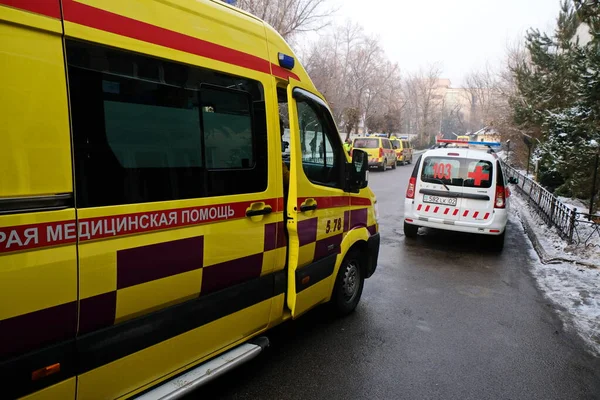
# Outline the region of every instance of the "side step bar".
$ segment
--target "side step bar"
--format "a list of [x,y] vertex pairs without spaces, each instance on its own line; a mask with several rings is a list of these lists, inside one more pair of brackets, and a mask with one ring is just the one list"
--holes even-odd
[[265,337],[259,337],[234,348],[180,375],[176,376],[170,380],[144,393],[135,399],[140,400],[171,400],[178,399],[188,394],[192,391],[255,357],[265,348],[269,346],[269,340]]

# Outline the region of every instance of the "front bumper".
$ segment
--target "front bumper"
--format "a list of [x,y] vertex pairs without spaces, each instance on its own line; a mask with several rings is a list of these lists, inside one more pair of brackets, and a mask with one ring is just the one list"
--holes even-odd
[[378,257],[380,245],[380,233],[378,232],[371,235],[367,241],[368,251],[368,258],[367,263],[366,274],[365,278],[371,277],[375,271],[377,267]]

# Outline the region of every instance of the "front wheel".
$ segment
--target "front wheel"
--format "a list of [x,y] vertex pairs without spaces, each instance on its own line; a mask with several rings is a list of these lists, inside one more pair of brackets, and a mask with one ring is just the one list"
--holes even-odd
[[362,260],[358,251],[352,250],[347,254],[340,267],[336,280],[335,286],[333,291],[331,304],[335,314],[342,316],[350,314],[355,309],[359,302],[363,291],[364,283]]
[[392,165],[392,169],[396,169],[397,161],[396,159]]

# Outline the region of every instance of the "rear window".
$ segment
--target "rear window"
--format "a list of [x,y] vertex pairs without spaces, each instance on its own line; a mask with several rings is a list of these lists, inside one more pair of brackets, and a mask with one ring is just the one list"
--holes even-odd
[[428,157],[424,159],[421,175],[422,182],[435,183],[440,183],[440,181],[449,186],[456,186],[486,188],[491,187],[493,176],[493,167],[491,162],[483,160],[462,158],[442,157]]
[[378,148],[379,146],[379,139],[355,139],[353,147],[358,148]]
[[391,143],[394,148],[399,149],[401,148],[400,143],[400,141],[398,140],[391,140]]

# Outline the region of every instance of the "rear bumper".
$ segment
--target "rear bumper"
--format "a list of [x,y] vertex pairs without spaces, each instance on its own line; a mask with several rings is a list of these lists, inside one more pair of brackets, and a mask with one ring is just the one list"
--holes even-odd
[[382,167],[384,164],[384,160],[383,158],[380,158],[376,159],[370,159],[369,162],[369,167]]
[[368,254],[367,269],[365,278],[371,277],[375,271],[377,267],[378,257],[380,245],[380,236],[379,231],[369,237],[367,242],[368,250]]
[[404,219],[407,224],[443,230],[470,233],[488,235],[500,235],[505,231],[508,218],[508,213],[506,209],[494,209],[492,216],[489,221],[483,222],[470,222],[466,221],[445,219],[441,217],[434,217],[413,212],[414,208],[412,200],[405,200],[405,201],[405,212]]

